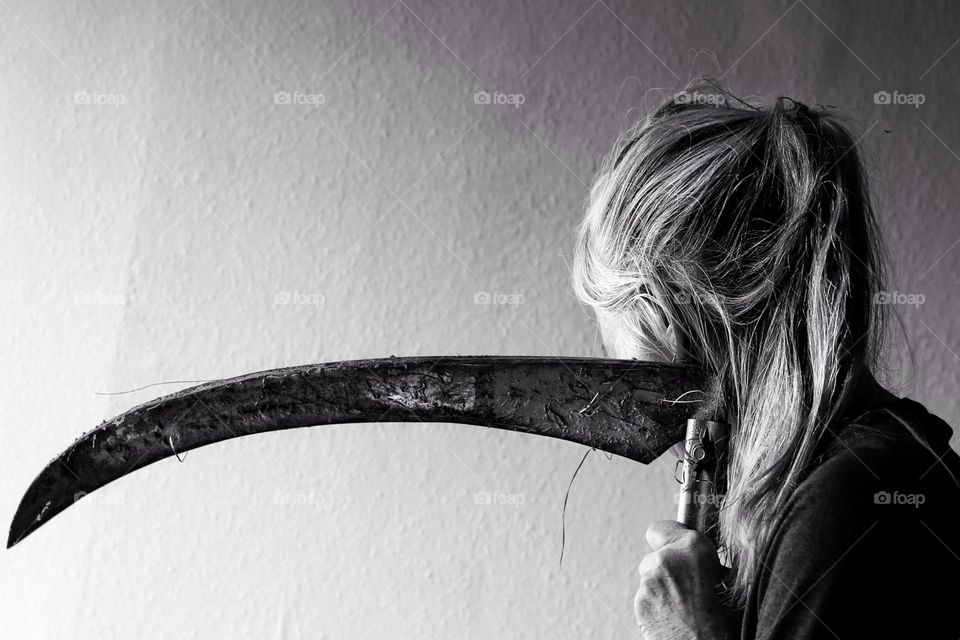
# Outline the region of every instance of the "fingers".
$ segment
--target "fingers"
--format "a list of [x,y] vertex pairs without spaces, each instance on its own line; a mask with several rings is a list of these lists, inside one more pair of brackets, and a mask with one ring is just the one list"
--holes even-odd
[[659,551],[655,551],[648,554],[642,559],[638,568],[638,572],[642,576],[669,571],[680,564],[684,564],[688,561],[689,557],[687,553],[678,549],[662,549]]
[[644,556],[639,565],[638,572],[642,575],[648,573],[658,565],[660,561],[659,555],[655,552],[654,553],[650,553]]
[[656,521],[646,530],[646,540],[653,551],[657,551],[666,545],[683,541],[691,536],[691,534],[696,534],[696,531],[677,521],[671,520]]

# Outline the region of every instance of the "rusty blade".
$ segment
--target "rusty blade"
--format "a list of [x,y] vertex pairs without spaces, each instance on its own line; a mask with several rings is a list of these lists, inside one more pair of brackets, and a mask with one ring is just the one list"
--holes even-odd
[[7,547],[13,546],[83,496],[127,474],[169,456],[235,437],[289,428],[344,423],[387,422],[434,422],[469,424],[560,438],[648,464],[684,436],[687,417],[710,417],[716,404],[711,380],[691,366],[609,359],[490,356],[373,359],[317,364],[271,370],[199,385],[137,406],[86,433],[45,467],[25,492],[11,525]]

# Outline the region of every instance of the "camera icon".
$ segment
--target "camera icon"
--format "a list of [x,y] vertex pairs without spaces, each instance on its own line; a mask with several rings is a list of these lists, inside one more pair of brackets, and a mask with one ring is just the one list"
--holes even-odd
[[882,291],[878,292],[874,295],[874,304],[888,304],[891,300],[891,296],[889,292]]
[[285,91],[282,91],[274,93],[273,100],[275,104],[284,105],[291,104],[291,94]]
[[879,491],[874,494],[874,503],[880,505],[884,505],[891,504],[891,493],[884,491]]
[[84,90],[80,90],[74,94],[73,99],[74,104],[82,105],[91,104],[91,98],[90,93]]
[[882,90],[875,93],[873,97],[875,104],[880,105],[884,105],[891,104],[891,93]]
[[480,505],[488,505],[492,504],[492,496],[490,492],[484,491],[478,491],[474,496],[474,503]]
[[473,95],[474,104],[481,105],[486,105],[491,104],[491,93],[484,91],[478,91]]
[[692,297],[689,293],[685,292],[679,292],[674,295],[674,301],[678,304],[690,304],[692,301]]
[[491,303],[491,296],[490,292],[484,291],[479,291],[473,295],[474,304],[483,305],[487,305]]

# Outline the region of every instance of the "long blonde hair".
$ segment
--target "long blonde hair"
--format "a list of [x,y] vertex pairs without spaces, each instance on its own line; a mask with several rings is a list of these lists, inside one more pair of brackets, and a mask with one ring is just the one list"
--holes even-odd
[[674,353],[717,374],[726,398],[726,414],[732,426],[727,490],[720,518],[720,541],[733,568],[733,580],[726,594],[732,604],[742,605],[777,516],[814,462],[821,441],[837,430],[855,381],[874,368],[884,332],[883,277],[880,238],[870,201],[867,180],[850,128],[834,113],[780,97],[768,106],[744,103],[710,80],[692,83],[621,137],[591,189],[587,211],[579,228],[572,283],[579,298],[619,326],[619,340],[645,352]]

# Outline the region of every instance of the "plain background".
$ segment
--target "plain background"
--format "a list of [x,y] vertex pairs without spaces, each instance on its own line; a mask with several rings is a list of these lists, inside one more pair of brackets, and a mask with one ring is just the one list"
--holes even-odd
[[[599,355],[595,327],[569,289],[570,248],[590,180],[618,132],[697,72],[714,73],[742,96],[789,97],[839,106],[856,121],[895,269],[889,298],[903,319],[890,380],[953,424],[960,424],[958,266],[960,20],[948,2],[628,2],[620,0],[436,3],[413,0],[251,3],[216,0],[103,3],[0,1],[0,297],[3,301],[0,382],[0,517],[7,523],[30,480],[51,457],[104,418],[188,384],[158,385],[129,394],[101,395],[165,381],[204,380],[293,364],[390,355],[477,354]],[[565,559],[559,567],[562,495],[585,449],[568,443],[451,425],[357,425],[285,432],[227,442],[158,463],[90,496],[0,559],[0,630],[16,638],[637,638],[631,605],[646,525],[674,514],[673,461],[647,467],[593,453],[574,482],[567,511]],[[477,504],[477,493],[488,492],[504,504]],[[908,342],[917,366],[903,356]]]

